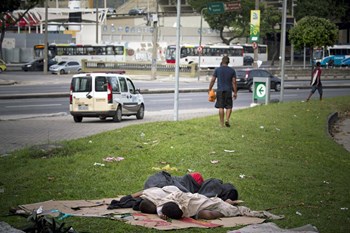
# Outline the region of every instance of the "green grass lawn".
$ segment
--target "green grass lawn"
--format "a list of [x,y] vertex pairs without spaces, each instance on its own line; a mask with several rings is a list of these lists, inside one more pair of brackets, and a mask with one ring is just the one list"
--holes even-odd
[[[318,101],[314,100],[307,103],[295,102],[269,105],[235,111],[232,115],[231,128],[220,128],[217,115],[184,121],[150,123],[135,125],[85,138],[61,143],[62,147],[48,152],[31,148],[18,151],[9,156],[0,158],[0,187],[3,191],[0,195],[0,221],[4,221],[18,228],[26,224],[26,219],[18,216],[6,216],[10,207],[53,199],[64,200],[97,199],[132,193],[140,190],[147,177],[157,172],[153,168],[169,165],[178,171],[171,171],[172,175],[183,175],[189,170],[200,171],[205,178],[215,177],[235,185],[239,192],[239,198],[245,201],[244,205],[254,210],[268,209],[271,213],[285,215],[285,219],[275,221],[280,227],[289,228],[310,224],[316,226],[321,233],[350,232],[350,153],[331,139],[327,133],[327,118],[333,112],[345,113],[350,111],[350,96]],[[154,230],[133,226],[120,222],[107,219],[70,217],[64,220],[67,225],[71,225],[79,232],[107,233],[114,232],[153,232]],[[177,232],[227,232],[228,228],[196,229],[177,230]],[[123,161],[110,163],[102,162],[107,156],[124,157]],[[103,167],[94,166],[94,162],[107,164]],[[211,163],[212,159],[220,162],[215,164]],[[233,149],[234,153],[224,152]]]

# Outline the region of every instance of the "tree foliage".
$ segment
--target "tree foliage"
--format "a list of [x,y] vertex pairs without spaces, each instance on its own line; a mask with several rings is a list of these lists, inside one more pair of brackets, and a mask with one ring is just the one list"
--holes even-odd
[[296,1],[295,14],[295,19],[299,20],[306,16],[314,16],[328,19],[336,23],[346,20],[350,19],[349,13],[350,9],[350,0],[306,0],[301,0]]
[[[222,39],[223,43],[229,44],[233,39],[245,36],[249,33],[250,10],[254,9],[254,1],[248,0],[241,0],[241,4],[242,8],[240,11],[226,11],[222,14],[209,14],[208,10],[204,9],[203,12],[202,10],[204,19],[206,20],[211,28],[219,31],[221,39]],[[218,1],[206,0],[190,0],[189,3],[199,14],[202,9],[207,7],[207,3],[216,2]],[[225,30],[226,31],[230,32],[230,37],[225,39],[224,34]],[[220,2],[224,3],[233,1],[229,0],[224,0]]]
[[312,48],[317,47],[327,46],[331,46],[335,44],[338,38],[339,33],[337,28],[335,24],[326,19],[313,16],[307,16],[298,21],[296,26],[289,30],[289,38],[294,46],[298,49],[304,48],[304,46]]
[[15,10],[19,9],[21,1],[19,0],[5,0],[0,2],[0,14],[7,12],[11,12]]
[[275,26],[280,25],[282,16],[280,11],[277,9],[272,7],[269,7],[265,8],[261,8],[262,10],[261,17],[260,30],[261,36],[265,35],[269,35],[269,38],[272,38],[273,42],[273,47],[275,48],[273,53],[271,61],[271,65],[274,65],[274,62],[278,55],[279,49],[279,44],[278,35],[280,32],[280,28]]

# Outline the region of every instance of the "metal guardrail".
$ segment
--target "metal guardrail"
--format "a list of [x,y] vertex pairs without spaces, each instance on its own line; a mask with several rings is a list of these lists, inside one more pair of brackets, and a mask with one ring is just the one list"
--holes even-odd
[[[113,62],[95,61],[91,61],[83,59],[82,62],[82,72],[95,72],[99,71],[104,72],[110,72],[124,70],[128,74],[143,74],[146,72],[151,72],[152,64],[147,62]],[[196,77],[198,76],[198,64],[190,64],[188,65],[179,65],[179,71],[181,76]],[[175,64],[157,64],[157,74],[162,75],[171,75],[175,73]]]

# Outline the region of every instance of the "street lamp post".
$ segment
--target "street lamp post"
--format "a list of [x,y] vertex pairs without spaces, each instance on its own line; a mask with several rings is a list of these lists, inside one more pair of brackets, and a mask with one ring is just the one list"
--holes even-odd
[[200,71],[201,57],[202,49],[201,51],[202,39],[202,23],[203,11],[207,9],[206,7],[205,7],[201,9],[200,16],[201,16],[200,19],[200,33],[199,46],[200,50],[198,50],[199,57],[198,66],[198,82],[200,78]]
[[44,43],[44,55],[43,59],[44,65],[44,69],[43,67],[44,74],[47,74],[48,72],[48,0],[45,0],[45,26]]
[[175,84],[174,103],[174,121],[178,121],[178,114],[179,108],[178,110],[179,100],[179,72],[180,52],[180,44],[181,24],[181,1],[179,0],[177,2],[177,14],[176,23],[177,27],[176,34],[176,55],[175,74]]
[[286,12],[287,0],[283,0],[282,14],[282,18],[281,41],[281,85],[280,98],[280,102],[283,102],[284,92],[284,84],[285,66],[285,52],[286,34]]
[[96,5],[96,44],[98,44],[98,33],[99,29],[98,31],[99,24],[98,19],[98,0],[95,1]]

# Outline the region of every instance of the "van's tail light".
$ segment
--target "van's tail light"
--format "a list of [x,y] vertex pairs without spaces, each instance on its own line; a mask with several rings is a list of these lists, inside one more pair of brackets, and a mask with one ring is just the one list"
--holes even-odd
[[73,86],[71,83],[70,90],[70,97],[69,98],[70,104],[72,104],[72,100],[73,96],[72,98],[73,92]]
[[246,71],[245,78],[247,80],[249,76],[249,71]]
[[244,56],[244,49],[241,50],[241,55]]
[[107,95],[108,103],[113,103],[112,91],[112,87],[110,83],[107,83]]

